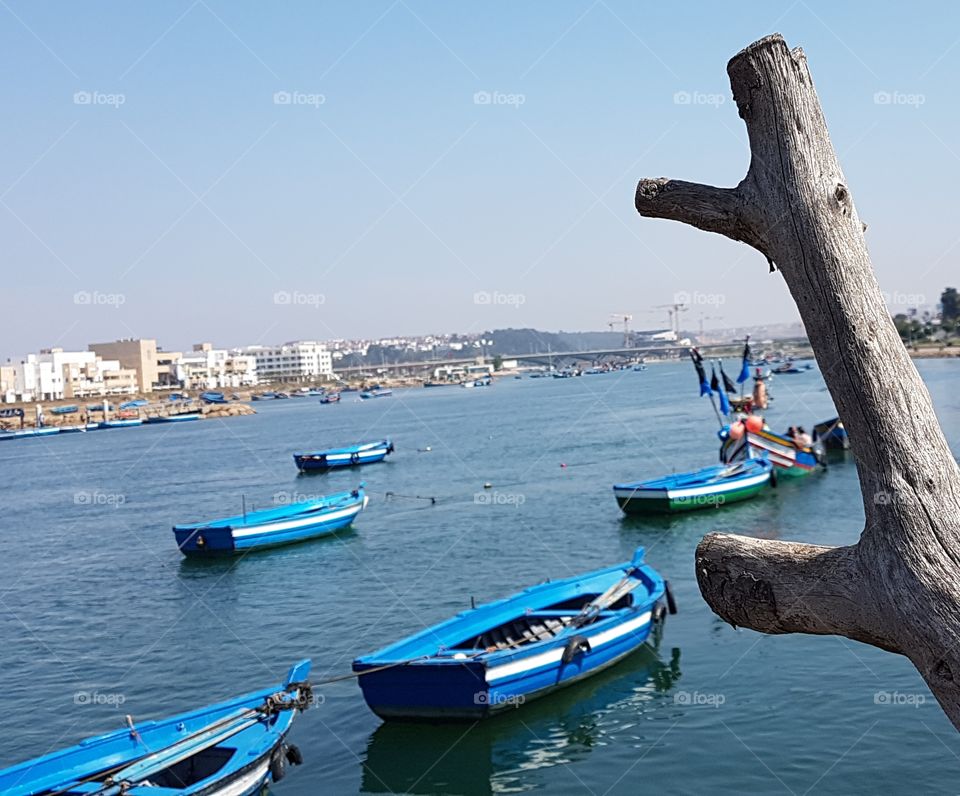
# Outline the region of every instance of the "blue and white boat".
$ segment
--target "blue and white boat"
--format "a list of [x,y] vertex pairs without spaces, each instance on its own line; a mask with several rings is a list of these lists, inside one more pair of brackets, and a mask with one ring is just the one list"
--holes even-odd
[[199,412],[188,412],[179,414],[167,415],[159,415],[147,417],[144,422],[148,424],[167,423],[175,423],[199,420],[201,416]]
[[54,426],[52,427],[28,428],[11,431],[0,431],[0,440],[6,440],[28,438],[43,437],[58,434],[62,430],[58,427]]
[[662,577],[643,561],[643,548],[638,548],[632,561],[559,581],[534,586],[504,600],[475,608],[376,652],[356,659],[352,665],[368,705],[380,718],[475,720],[515,706],[577,681],[615,663],[641,646],[664,614],[663,598],[673,605]]
[[60,434],[75,433],[83,433],[99,429],[101,425],[97,422],[88,422],[83,424],[60,426]]
[[362,485],[353,491],[337,493],[314,500],[297,502],[277,508],[246,512],[237,516],[205,522],[173,526],[173,531],[182,554],[190,556],[219,555],[242,552],[298,542],[332,533],[349,525],[366,505],[368,500]]
[[129,427],[138,426],[143,424],[143,419],[139,418],[118,418],[101,421],[97,426],[102,429],[124,428]]
[[300,471],[324,471],[336,468],[362,465],[380,462],[388,455],[394,451],[394,444],[388,439],[378,441],[362,443],[350,446],[313,452],[294,453],[293,457],[297,466]]
[[50,409],[51,414],[56,415],[61,415],[77,413],[78,411],[78,405],[67,405],[65,406],[60,406],[54,407]]
[[288,763],[302,763],[300,750],[285,741],[295,716],[309,707],[312,697],[309,681],[310,661],[306,659],[290,668],[284,683],[169,718],[136,723],[128,715],[127,726],[110,733],[86,739],[76,746],[47,754],[0,771],[0,793],[9,796],[251,796],[261,793],[268,784],[283,778]]
[[199,398],[206,403],[213,404],[226,404],[228,401],[223,392],[217,391],[206,391],[200,393]]
[[392,391],[388,389],[377,388],[375,389],[366,390],[359,393],[359,397],[364,400],[387,397],[392,396]]
[[732,464],[713,465],[693,472],[674,474],[655,479],[631,483],[617,484],[613,488],[618,505],[626,514],[647,514],[668,513],[708,508],[715,508],[754,497],[771,484],[773,477],[773,464],[768,459],[759,458],[745,460]]
[[136,399],[128,401],[119,404],[119,409],[122,410],[134,409],[142,407],[147,406],[149,402],[145,399]]

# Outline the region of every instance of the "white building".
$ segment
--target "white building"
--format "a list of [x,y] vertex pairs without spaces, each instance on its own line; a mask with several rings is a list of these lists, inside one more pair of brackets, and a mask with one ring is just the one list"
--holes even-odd
[[[93,351],[68,352],[58,348],[43,350],[38,354],[30,354],[13,366],[13,400],[56,400],[67,398],[135,393],[137,388],[136,375],[133,370],[122,368],[118,360],[103,360]],[[12,399],[8,391],[6,400]]]
[[200,389],[233,388],[256,385],[258,381],[257,359],[252,354],[213,348],[209,343],[194,344],[192,352],[184,354],[174,361],[177,381],[185,387]]
[[278,381],[301,381],[333,376],[332,356],[324,344],[312,341],[296,341],[277,346],[250,346],[242,351],[255,358],[257,374],[261,382]]

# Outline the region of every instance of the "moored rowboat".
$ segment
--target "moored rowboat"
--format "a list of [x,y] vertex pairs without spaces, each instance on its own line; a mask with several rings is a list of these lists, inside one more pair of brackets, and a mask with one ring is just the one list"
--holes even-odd
[[643,561],[643,548],[639,548],[631,561],[563,580],[533,586],[512,597],[464,612],[451,619],[353,662],[368,707],[382,718],[474,720],[520,704],[588,676],[618,661],[641,646],[665,611],[662,604],[666,588],[662,577]]
[[182,554],[190,556],[219,555],[242,552],[298,542],[330,534],[349,525],[368,503],[362,484],[356,490],[334,494],[315,500],[297,502],[278,508],[247,512],[237,516],[200,523],[177,525],[172,528]]
[[767,459],[775,466],[782,475],[794,476],[810,474],[825,464],[825,453],[821,443],[816,443],[811,447],[798,447],[791,438],[777,434],[765,428],[758,431],[748,431],[739,439],[726,438],[721,447],[721,460],[729,463],[755,457]]
[[293,457],[298,468],[302,471],[324,471],[336,468],[376,463],[382,461],[386,456],[394,451],[393,443],[388,439],[378,441],[363,443],[345,447],[305,453],[294,453]]
[[715,508],[754,497],[770,484],[773,468],[769,461],[762,459],[749,459],[735,464],[715,465],[692,472],[671,475],[654,480],[614,485],[614,494],[621,509],[628,514],[666,513],[707,508]]
[[182,796],[251,796],[284,776],[287,762],[298,763],[302,760],[299,750],[285,740],[296,714],[310,706],[309,659],[292,666],[283,684],[258,691],[162,720],[136,723],[128,716],[128,726],[111,733],[89,738],[77,745],[30,760],[0,771],[0,792],[8,796],[82,796]]

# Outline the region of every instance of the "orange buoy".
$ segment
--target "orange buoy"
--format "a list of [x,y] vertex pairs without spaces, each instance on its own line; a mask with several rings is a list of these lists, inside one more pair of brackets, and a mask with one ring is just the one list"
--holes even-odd
[[745,420],[746,429],[751,432],[756,433],[762,431],[764,424],[763,418],[757,415],[751,415]]
[[735,440],[741,439],[744,436],[745,430],[744,422],[738,421],[732,424],[729,429],[729,438]]

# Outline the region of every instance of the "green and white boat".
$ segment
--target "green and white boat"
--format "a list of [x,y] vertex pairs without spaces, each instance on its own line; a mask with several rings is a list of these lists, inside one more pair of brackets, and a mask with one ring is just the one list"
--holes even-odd
[[717,508],[754,497],[773,483],[773,465],[769,460],[758,458],[730,464],[714,465],[694,472],[675,474],[652,480],[614,485],[614,493],[620,508],[627,514],[659,514],[709,508]]

